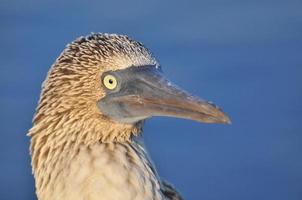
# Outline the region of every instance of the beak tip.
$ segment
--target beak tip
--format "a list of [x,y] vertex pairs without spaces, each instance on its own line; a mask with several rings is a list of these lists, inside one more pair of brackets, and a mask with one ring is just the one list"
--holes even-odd
[[231,119],[225,114],[224,114],[222,119],[222,123],[226,124],[231,125],[232,123]]
[[217,119],[216,123],[226,124],[230,124],[228,125],[232,124],[230,117],[220,109],[219,109],[217,110],[216,111],[216,121]]
[[231,125],[232,123],[232,122],[229,118],[226,122],[225,120],[225,124]]

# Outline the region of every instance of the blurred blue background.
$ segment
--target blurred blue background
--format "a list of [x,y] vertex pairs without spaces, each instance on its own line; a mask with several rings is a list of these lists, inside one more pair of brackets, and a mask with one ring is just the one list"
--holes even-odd
[[215,200],[227,199],[238,200],[272,199],[277,200],[302,200],[302,11],[302,0],[246,0],[158,1],[64,1],[27,1],[1,0],[0,5],[0,58],[1,62],[0,73],[0,119],[1,123],[0,156],[0,200],[35,199],[33,178],[31,174],[30,159],[28,151],[29,139],[25,134],[31,126],[31,120],[39,97],[40,87],[50,66],[67,44],[79,36],[95,32],[104,32],[125,34],[144,43],[160,61],[167,76],[180,86],[197,95],[214,102],[221,107],[231,116],[233,122],[231,126],[202,124],[185,120],[166,118],[153,118],[145,124],[145,137],[147,146],[161,176],[175,185],[187,200],[195,200],[200,199]]

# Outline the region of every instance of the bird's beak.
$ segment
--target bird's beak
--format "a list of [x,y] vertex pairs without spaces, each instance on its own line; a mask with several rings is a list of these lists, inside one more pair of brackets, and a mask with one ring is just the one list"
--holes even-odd
[[193,96],[173,84],[162,76],[161,71],[153,66],[144,66],[142,67],[132,67],[127,69],[111,72],[112,75],[116,76],[119,83],[119,88],[115,91],[108,91],[105,97],[98,102],[101,112],[114,120],[126,123],[134,123],[140,120],[153,116],[164,116],[182,118],[208,123],[230,123],[229,117],[225,114],[216,106],[214,104]]

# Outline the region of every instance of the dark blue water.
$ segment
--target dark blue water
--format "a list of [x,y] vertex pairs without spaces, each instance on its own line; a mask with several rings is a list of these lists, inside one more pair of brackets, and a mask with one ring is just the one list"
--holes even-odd
[[34,183],[31,175],[30,158],[28,152],[29,139],[25,134],[31,126],[31,120],[38,98],[41,84],[49,68],[66,44],[81,35],[85,35],[91,32],[112,32],[126,34],[142,42],[151,49],[160,61],[167,76],[176,83],[189,91],[206,99],[214,101],[231,116],[233,124],[229,126],[201,124],[185,120],[166,118],[155,118],[148,121],[145,127],[145,137],[148,148],[161,176],[174,184],[181,192],[186,199],[193,200],[203,199],[214,200],[228,199],[237,200],[273,199],[278,200],[302,200],[302,4],[302,0],[241,0],[165,1],[87,1],[83,4],[78,1],[64,1],[53,3],[49,1],[15,1],[1,0],[0,5],[0,96],[0,119],[1,123],[0,152],[0,200],[34,199]]

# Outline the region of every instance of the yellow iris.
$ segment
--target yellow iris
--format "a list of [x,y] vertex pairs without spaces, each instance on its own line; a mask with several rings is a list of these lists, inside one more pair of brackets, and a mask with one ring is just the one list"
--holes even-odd
[[112,75],[106,75],[103,79],[103,83],[106,88],[112,90],[116,88],[117,86],[117,79]]

